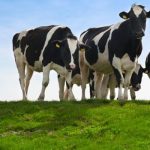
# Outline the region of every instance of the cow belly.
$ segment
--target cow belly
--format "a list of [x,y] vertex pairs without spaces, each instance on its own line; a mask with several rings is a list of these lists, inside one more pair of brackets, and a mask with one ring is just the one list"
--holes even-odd
[[108,55],[103,54],[99,54],[97,62],[93,65],[91,67],[92,69],[98,72],[101,72],[107,74],[112,72],[113,71],[109,61],[108,59]]

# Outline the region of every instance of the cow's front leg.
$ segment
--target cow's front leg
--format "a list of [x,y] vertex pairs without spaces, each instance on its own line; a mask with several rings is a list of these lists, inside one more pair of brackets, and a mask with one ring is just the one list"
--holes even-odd
[[71,80],[72,82],[71,77],[71,72],[68,72],[66,76],[66,82],[68,94],[68,100],[75,100],[74,93],[73,95],[72,89],[72,85]]
[[58,75],[58,79],[59,87],[59,98],[61,102],[64,98],[64,89],[65,81],[65,77]]
[[124,98],[122,90],[124,81],[123,73],[122,75],[121,69],[118,69],[114,68],[114,74],[115,74],[118,85],[118,101],[119,99],[122,103],[124,100]]
[[27,66],[26,70],[25,81],[25,87],[26,95],[28,92],[28,90],[31,78],[33,74],[33,70]]
[[42,88],[41,92],[38,99],[39,101],[43,101],[44,100],[46,87],[48,86],[49,82],[49,78],[50,66],[48,65],[44,67],[43,68],[43,75]]
[[117,85],[116,80],[116,78],[114,74],[111,74],[109,80],[110,96],[110,98],[112,101],[115,97],[115,89]]
[[131,77],[133,73],[133,70],[129,70],[131,71],[127,71],[125,74],[124,87],[124,99],[127,100],[128,100],[128,90],[130,83]]

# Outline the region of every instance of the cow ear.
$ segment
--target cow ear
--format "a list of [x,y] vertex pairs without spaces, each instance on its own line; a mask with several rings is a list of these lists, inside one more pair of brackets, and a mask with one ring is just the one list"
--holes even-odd
[[122,12],[118,15],[122,18],[125,19],[125,20],[129,18],[129,14],[126,12]]
[[150,18],[150,11],[146,13],[148,19],[149,18]]
[[84,44],[80,44],[79,47],[80,45],[80,51],[83,51],[81,52],[85,51],[85,50],[90,48],[90,47]]
[[62,41],[58,40],[54,40],[56,41],[52,41],[52,43],[56,48],[60,48],[62,44]]

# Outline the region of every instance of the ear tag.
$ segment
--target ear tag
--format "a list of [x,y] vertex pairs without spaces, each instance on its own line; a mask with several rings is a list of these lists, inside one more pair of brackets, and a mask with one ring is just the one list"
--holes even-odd
[[60,46],[57,42],[56,44],[56,47],[59,48],[60,48]]
[[83,51],[81,52],[85,51],[85,48],[81,48],[80,51]]
[[127,19],[127,16],[123,15],[123,19]]

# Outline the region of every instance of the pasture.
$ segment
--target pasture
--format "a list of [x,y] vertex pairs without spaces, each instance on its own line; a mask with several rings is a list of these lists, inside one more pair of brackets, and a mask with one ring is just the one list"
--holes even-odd
[[34,150],[32,149],[40,150],[60,150],[95,150],[99,149],[106,150],[146,150],[150,149],[150,101],[128,101],[124,106],[120,106],[118,101],[98,100],[86,100],[88,101],[72,102],[25,102],[21,101],[17,102],[0,102],[0,150]]

